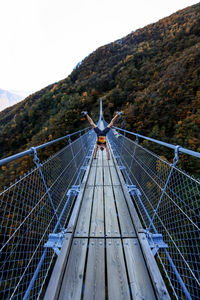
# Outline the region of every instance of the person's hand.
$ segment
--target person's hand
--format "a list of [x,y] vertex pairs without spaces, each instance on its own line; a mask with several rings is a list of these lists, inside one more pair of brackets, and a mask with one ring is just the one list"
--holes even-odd
[[123,114],[123,112],[116,111],[118,112],[115,113],[119,116]]

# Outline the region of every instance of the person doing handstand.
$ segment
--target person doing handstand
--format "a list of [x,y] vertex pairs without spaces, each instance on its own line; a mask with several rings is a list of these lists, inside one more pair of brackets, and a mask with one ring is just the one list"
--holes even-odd
[[87,118],[90,124],[94,130],[97,135],[96,148],[95,146],[94,155],[94,159],[96,159],[96,155],[99,147],[102,152],[104,149],[105,148],[107,152],[108,161],[109,159],[110,161],[110,154],[109,149],[106,142],[106,135],[109,131],[110,129],[114,124],[114,123],[118,116],[122,114],[121,112],[117,112],[116,116],[115,116],[107,126],[107,127],[102,130],[99,129],[88,114],[87,111],[83,111],[82,114],[84,114]]

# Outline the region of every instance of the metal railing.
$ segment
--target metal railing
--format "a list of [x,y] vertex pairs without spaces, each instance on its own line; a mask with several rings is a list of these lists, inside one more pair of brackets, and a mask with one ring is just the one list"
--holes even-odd
[[[200,236],[200,181],[189,175],[177,167],[177,163],[179,159],[179,151],[196,157],[200,157],[200,153],[195,152],[181,147],[172,145],[129,132],[116,127],[109,132],[108,138],[118,163],[126,182],[127,187],[141,219],[152,250],[158,261],[162,273],[168,281],[171,291],[176,299],[200,299],[200,250],[199,246]],[[170,148],[174,150],[174,159],[172,163],[146,149],[139,144],[139,137]],[[136,142],[126,137],[126,133],[136,135]]]
[[[0,299],[38,299],[42,294],[46,284],[46,280],[54,260],[55,254],[51,248],[44,247],[50,233],[63,232],[67,224],[68,216],[77,197],[78,190],[91,154],[93,150],[95,136],[93,131],[85,129],[66,136],[43,145],[41,145],[0,161],[1,166],[23,156],[32,154],[35,165],[34,169],[29,171],[22,177],[18,179],[0,194],[0,224],[1,228],[0,249]],[[40,162],[36,151],[61,140],[66,140],[67,145],[44,162]],[[78,189],[74,193],[74,187]],[[72,135],[75,140],[71,141]]]

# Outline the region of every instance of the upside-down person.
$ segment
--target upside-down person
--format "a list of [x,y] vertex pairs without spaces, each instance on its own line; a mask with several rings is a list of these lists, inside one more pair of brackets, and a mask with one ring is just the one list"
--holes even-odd
[[97,139],[96,146],[94,152],[94,159],[96,159],[96,155],[99,147],[102,152],[104,149],[105,148],[107,152],[107,155],[109,161],[110,159],[110,154],[109,149],[106,142],[106,135],[109,131],[110,129],[114,124],[114,123],[118,116],[122,114],[121,112],[117,112],[116,115],[107,126],[104,130],[100,130],[88,114],[87,111],[83,111],[82,114],[87,117],[88,120],[90,124],[94,130],[97,135]]

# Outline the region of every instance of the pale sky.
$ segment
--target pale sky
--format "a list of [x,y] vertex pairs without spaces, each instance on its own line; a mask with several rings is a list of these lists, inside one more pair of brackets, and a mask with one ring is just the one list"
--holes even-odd
[[191,0],[169,0],[165,1],[157,0],[61,0],[0,0],[0,37],[1,41],[0,52],[0,88],[11,90],[36,91],[50,84],[65,78],[69,75],[78,62],[82,60],[88,55],[99,47],[119,39],[136,30],[171,14],[181,9],[199,2]]

